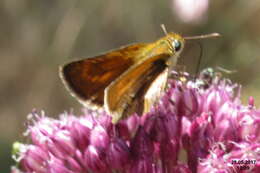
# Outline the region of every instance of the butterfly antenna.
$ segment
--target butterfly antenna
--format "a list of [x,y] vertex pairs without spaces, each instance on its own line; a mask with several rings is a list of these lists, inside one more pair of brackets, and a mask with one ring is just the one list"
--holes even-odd
[[165,35],[169,34],[168,33],[164,24],[161,24],[161,27]]
[[218,33],[212,33],[208,34],[195,36],[187,36],[183,38],[186,40],[193,40],[202,39],[211,38],[218,37],[222,36]]

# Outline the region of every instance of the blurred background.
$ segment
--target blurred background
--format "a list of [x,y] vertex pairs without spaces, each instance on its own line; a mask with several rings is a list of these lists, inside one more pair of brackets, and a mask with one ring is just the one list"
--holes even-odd
[[[260,70],[260,0],[247,1],[243,0],[159,0],[133,0],[129,1],[121,0],[102,0],[96,1],[76,0],[0,0],[0,55],[1,59],[0,66],[0,158],[0,172],[9,172],[10,165],[14,164],[11,158],[11,148],[14,141],[25,141],[23,134],[25,130],[26,117],[33,109],[44,110],[48,116],[56,117],[66,110],[72,109],[76,112],[80,112],[81,106],[64,88],[58,76],[58,66],[75,58],[89,57],[133,42],[151,42],[165,35],[159,25],[164,23],[168,31],[173,31],[188,36],[217,32],[222,34],[221,38],[215,39],[201,40],[203,47],[203,55],[200,69],[207,67],[220,67],[230,70],[236,70],[236,73],[224,74],[235,82],[243,85],[242,92],[243,103],[247,104],[248,97],[252,95],[256,100],[256,107],[260,102],[260,94],[259,90],[260,80],[259,76]],[[187,43],[188,50],[181,56],[181,62],[187,66],[187,70],[194,74],[196,70],[200,51],[198,44]]]

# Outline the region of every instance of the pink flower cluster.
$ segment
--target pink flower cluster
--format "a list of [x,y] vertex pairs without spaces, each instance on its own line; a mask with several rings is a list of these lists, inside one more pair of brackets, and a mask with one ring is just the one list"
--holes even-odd
[[192,173],[204,173],[209,172],[213,173],[250,172],[255,173],[260,172],[260,111],[254,107],[254,101],[251,97],[247,106],[242,105],[239,98],[240,87],[225,79],[221,79],[209,69],[203,71],[198,79],[183,82],[176,80],[169,81],[169,88],[156,106],[148,113],[141,116],[133,115],[115,125],[111,123],[111,117],[103,112],[99,113],[84,109],[83,115],[77,117],[71,113],[63,113],[58,120],[33,112],[34,121],[28,128],[31,144],[20,144],[16,157],[19,166],[12,168],[12,172],[41,173]]
[[175,14],[179,17],[181,21],[188,23],[192,23],[197,24],[201,23],[206,19],[207,19],[209,4],[210,3],[209,0],[172,0],[172,9]]

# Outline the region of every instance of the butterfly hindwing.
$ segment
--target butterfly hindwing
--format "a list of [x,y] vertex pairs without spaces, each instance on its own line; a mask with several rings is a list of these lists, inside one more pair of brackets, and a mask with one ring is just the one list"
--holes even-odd
[[168,67],[164,69],[164,71],[159,74],[156,78],[150,85],[144,97],[144,112],[149,112],[152,106],[154,106],[155,103],[158,102],[158,101],[162,95],[162,94],[165,90],[167,85],[167,82],[169,74],[169,67]]

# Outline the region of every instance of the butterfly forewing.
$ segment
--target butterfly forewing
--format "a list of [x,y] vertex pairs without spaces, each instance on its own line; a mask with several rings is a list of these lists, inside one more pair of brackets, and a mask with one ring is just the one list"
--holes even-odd
[[171,56],[168,54],[159,54],[159,55],[147,58],[146,60],[137,64],[132,67],[117,79],[108,86],[105,90],[105,107],[107,111],[113,115],[113,122],[115,123],[124,116],[124,117],[129,115],[135,112],[141,115],[144,109],[144,97],[152,82],[165,70],[167,66],[165,60]]
[[85,105],[96,106],[103,106],[104,102],[104,90],[108,85],[122,74],[131,66],[136,63],[136,59],[132,58],[133,56],[135,57],[141,49],[145,47],[145,44],[137,44],[131,45],[96,57],[84,59],[72,62],[65,65],[60,68],[60,75],[66,87],[71,93],[73,96],[77,97],[80,102]]

